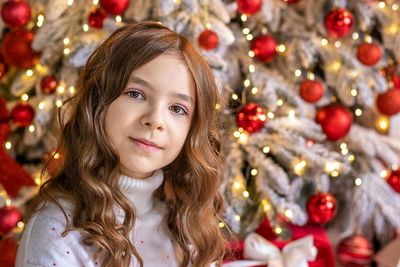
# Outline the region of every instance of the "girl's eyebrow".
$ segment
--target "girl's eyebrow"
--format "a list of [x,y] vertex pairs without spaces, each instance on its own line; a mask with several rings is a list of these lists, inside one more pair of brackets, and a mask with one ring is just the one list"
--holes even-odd
[[[154,89],[150,83],[138,77],[132,76],[129,81],[131,83],[137,83],[142,85],[154,91]],[[176,93],[172,93],[171,96],[174,97],[178,98],[184,101],[189,103],[189,104],[193,105],[194,102],[192,98],[186,94],[178,93],[174,92]]]

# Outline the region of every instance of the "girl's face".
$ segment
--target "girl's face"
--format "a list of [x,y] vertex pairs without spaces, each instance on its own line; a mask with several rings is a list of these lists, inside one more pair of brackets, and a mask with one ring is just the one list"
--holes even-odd
[[140,179],[148,178],[156,170],[166,166],[176,159],[183,146],[190,128],[192,118],[195,107],[195,91],[193,79],[184,61],[175,55],[163,54],[135,70],[134,70],[122,94],[112,102],[106,113],[105,122],[105,127],[108,138],[119,157],[121,174]]

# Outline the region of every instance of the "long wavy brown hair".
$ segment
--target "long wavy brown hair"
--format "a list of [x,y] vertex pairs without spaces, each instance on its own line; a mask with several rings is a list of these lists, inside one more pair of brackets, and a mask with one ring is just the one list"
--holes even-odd
[[[179,244],[181,261],[179,266],[187,266],[191,261],[194,267],[209,266],[212,262],[221,263],[225,250],[225,237],[218,225],[221,218],[223,201],[219,191],[222,175],[222,162],[220,152],[220,144],[216,132],[216,122],[217,116],[215,108],[218,101],[218,92],[213,75],[208,65],[188,40],[183,36],[156,22],[144,22],[123,26],[117,30],[93,52],[82,71],[76,85],[77,94],[65,104],[70,108],[60,116],[61,129],[59,149],[63,151],[64,162],[59,172],[48,180],[41,186],[34,205],[48,201],[54,202],[63,212],[67,222],[67,226],[64,235],[73,230],[85,232],[84,243],[97,245],[98,249],[94,256],[104,255],[102,266],[129,266],[132,254],[143,267],[143,260],[129,238],[135,226],[136,215],[134,206],[118,187],[119,159],[106,137],[105,126],[105,115],[109,106],[123,91],[132,72],[158,56],[167,53],[176,55],[186,62],[195,83],[196,101],[192,124],[182,150],[177,159],[163,169],[165,178],[161,187],[153,195],[165,202],[169,208],[168,219],[168,227]],[[57,200],[58,195],[66,197],[74,205],[73,227],[69,224],[64,210]],[[125,213],[124,221],[119,223],[114,212],[114,206],[122,208]]]

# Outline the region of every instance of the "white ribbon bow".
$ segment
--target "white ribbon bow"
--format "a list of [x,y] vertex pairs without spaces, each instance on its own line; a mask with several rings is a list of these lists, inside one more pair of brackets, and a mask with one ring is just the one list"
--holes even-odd
[[282,250],[282,253],[275,245],[256,233],[252,233],[247,236],[244,242],[244,258],[251,259],[231,262],[222,265],[224,267],[239,267],[263,265],[268,264],[268,267],[308,267],[308,261],[312,261],[315,260],[317,253],[317,249],[313,244],[313,236],[311,235],[298,239],[287,244]]

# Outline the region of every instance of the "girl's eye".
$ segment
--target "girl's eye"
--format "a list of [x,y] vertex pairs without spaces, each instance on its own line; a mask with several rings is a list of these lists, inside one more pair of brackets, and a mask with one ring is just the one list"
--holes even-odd
[[177,113],[179,115],[188,115],[188,113],[186,109],[180,106],[176,105],[175,106],[171,106],[169,109],[175,113]]
[[142,93],[139,91],[130,91],[126,92],[127,95],[133,98],[138,99],[144,99],[144,97],[143,93]]

